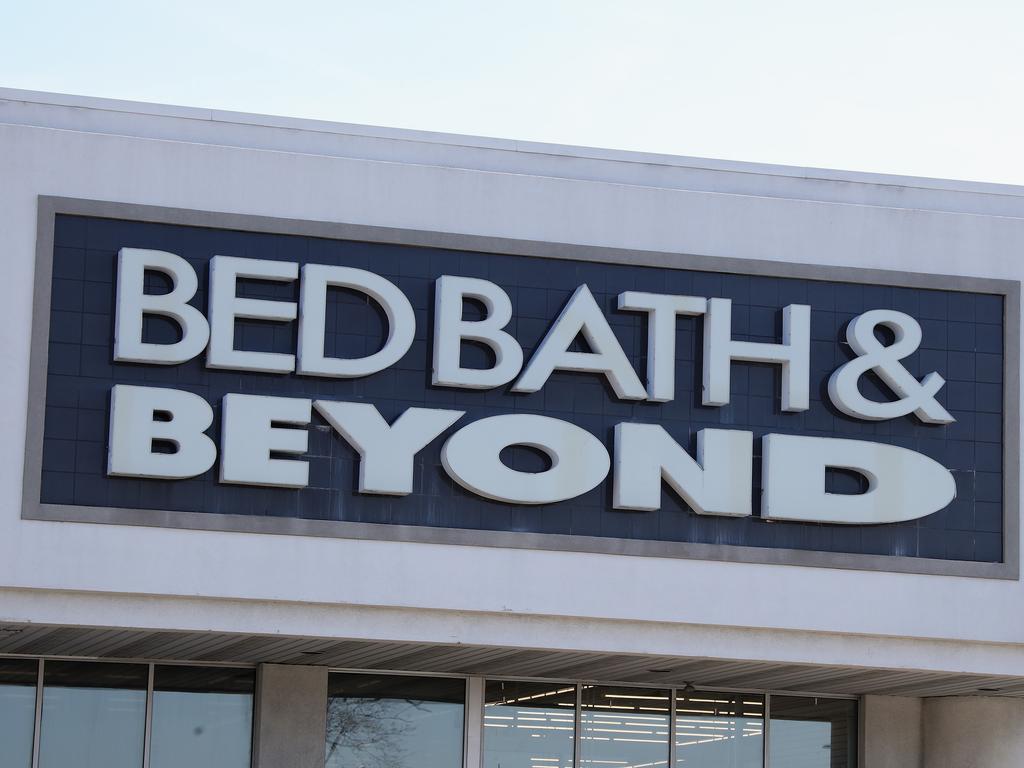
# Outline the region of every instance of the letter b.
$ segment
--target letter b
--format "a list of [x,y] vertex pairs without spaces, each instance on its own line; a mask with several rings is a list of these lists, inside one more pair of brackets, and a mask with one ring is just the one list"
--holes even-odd
[[[168,365],[186,362],[199,354],[206,346],[209,339],[209,325],[201,312],[187,303],[196,293],[198,281],[195,271],[183,258],[171,253],[147,249],[123,248],[119,251],[116,297],[116,317],[114,337],[114,361]],[[148,343],[143,340],[143,321],[146,314],[166,317],[177,323],[181,331],[181,340],[169,344]],[[146,271],[164,273],[173,283],[172,291],[162,294],[146,294],[144,288]]]
[[[217,453],[215,444],[205,433],[213,421],[213,410],[202,397],[185,391],[163,388],[115,385],[111,394],[110,431],[108,451],[108,475],[114,476],[177,479],[192,478],[212,468]],[[154,440],[174,448],[173,452],[154,452]],[[167,419],[158,419],[157,414],[166,415]]]
[[[436,280],[432,384],[481,390],[501,386],[511,381],[520,371],[523,361],[522,349],[514,338],[502,329],[511,321],[512,307],[509,297],[499,286],[486,280],[444,275]],[[487,345],[495,354],[495,365],[487,369],[474,369],[461,367],[461,350],[464,339]],[[478,321],[462,320],[463,306],[466,297],[479,301],[486,307],[487,317]]]

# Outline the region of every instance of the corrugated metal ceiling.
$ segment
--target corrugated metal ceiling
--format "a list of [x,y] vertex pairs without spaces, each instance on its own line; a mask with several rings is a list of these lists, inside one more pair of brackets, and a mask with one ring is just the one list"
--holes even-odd
[[699,687],[810,692],[847,695],[951,696],[979,694],[1024,697],[1024,678],[890,669],[739,661],[702,658],[559,651],[496,647],[364,641],[278,636],[7,624],[0,626],[0,654],[105,659],[246,664],[271,663],[324,665],[337,668],[614,682],[677,686],[692,683]]

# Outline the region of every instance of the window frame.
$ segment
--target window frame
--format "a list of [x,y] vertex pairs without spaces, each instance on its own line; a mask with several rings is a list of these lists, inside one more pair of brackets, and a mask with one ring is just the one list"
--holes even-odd
[[[567,680],[560,678],[513,675],[468,675],[459,673],[337,667],[325,667],[326,674],[337,673],[459,679],[464,680],[465,692],[463,719],[463,768],[481,768],[485,741],[483,725],[486,682],[493,681],[545,683],[576,687],[576,704],[574,712],[574,768],[579,768],[583,686],[590,685],[614,686],[624,688],[647,689],[654,687],[668,691],[670,696],[668,768],[675,768],[676,750],[676,702],[685,686],[649,681],[645,683],[587,679]],[[0,659],[31,660],[37,663],[35,690],[35,714],[33,727],[32,768],[38,768],[41,728],[45,667],[47,662],[82,661],[99,664],[135,664],[148,667],[146,697],[143,768],[149,768],[151,745],[155,670],[157,666],[169,666],[244,669],[256,671],[259,665],[250,663],[175,661],[171,660],[87,659],[64,656],[34,656],[2,655]],[[859,730],[862,726],[862,700],[861,696],[785,689],[764,689],[711,685],[707,687],[696,687],[698,691],[760,695],[764,697],[764,735],[762,753],[762,768],[778,768],[769,765],[772,710],[771,701],[773,696],[790,696],[852,701],[856,702],[854,728]],[[257,674],[253,691],[253,715],[250,732],[251,760],[256,756],[255,742],[259,691]]]
[[210,662],[146,661],[127,659],[99,659],[58,656],[48,657],[28,657],[12,655],[0,656],[0,660],[23,660],[34,661],[37,666],[35,685],[35,706],[32,743],[31,768],[39,768],[46,662],[81,662],[93,664],[129,664],[146,668],[145,709],[143,755],[142,768],[150,768],[155,672],[157,666],[172,666],[198,668],[223,668],[252,670],[254,674],[253,689],[253,714],[250,726],[250,766],[255,752],[255,738],[257,692],[256,665],[250,664]]

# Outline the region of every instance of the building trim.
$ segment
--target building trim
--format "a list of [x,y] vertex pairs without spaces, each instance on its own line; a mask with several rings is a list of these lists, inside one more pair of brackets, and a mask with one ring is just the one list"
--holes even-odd
[[[954,193],[1014,199],[1024,197],[1024,185],[817,167],[795,166],[592,146],[574,145],[435,131],[340,122],[334,120],[277,115],[12,88],[0,87],[0,103],[36,106],[47,109],[90,110],[95,113],[132,116],[167,121],[191,121],[235,127],[329,135],[344,138],[399,142],[474,150],[482,150],[632,165],[658,166],[688,171],[702,171],[766,176],[809,182],[829,182],[921,190],[926,192]],[[66,123],[39,116],[2,115],[5,124],[60,129]],[[222,140],[221,145],[258,149],[242,141]],[[166,137],[134,134],[131,138],[162,139]],[[100,133],[108,132],[93,124],[87,129]],[[80,130],[76,122],[71,130]]]

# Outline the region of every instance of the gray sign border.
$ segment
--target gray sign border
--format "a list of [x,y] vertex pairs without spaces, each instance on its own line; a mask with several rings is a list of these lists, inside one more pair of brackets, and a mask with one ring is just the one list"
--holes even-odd
[[[1019,579],[1019,442],[1020,282],[1007,280],[703,256],[521,240],[329,222],[309,221],[40,195],[38,199],[37,243],[23,490],[22,519],[260,533],[615,554],[1004,579]],[[681,542],[668,542],[554,534],[510,532],[171,511],[45,504],[40,501],[55,215],[66,214],[291,235],[297,235],[607,263],[859,283],[880,283],[893,286],[980,292],[1004,295],[1003,511],[1003,563],[992,563]]]

